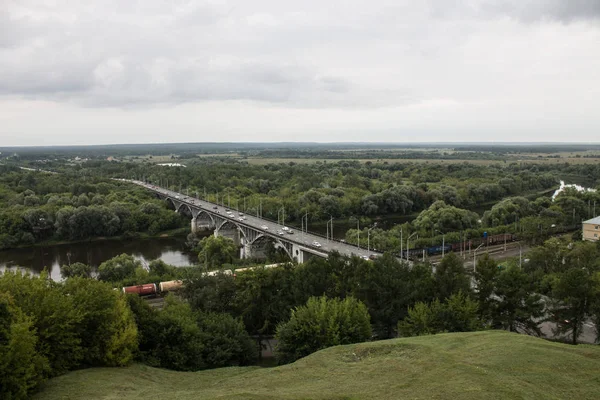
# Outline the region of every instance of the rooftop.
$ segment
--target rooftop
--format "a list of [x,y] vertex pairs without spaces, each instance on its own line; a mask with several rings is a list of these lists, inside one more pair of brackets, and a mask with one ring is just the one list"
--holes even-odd
[[596,224],[600,224],[600,216],[593,218],[586,221],[583,221],[583,223]]

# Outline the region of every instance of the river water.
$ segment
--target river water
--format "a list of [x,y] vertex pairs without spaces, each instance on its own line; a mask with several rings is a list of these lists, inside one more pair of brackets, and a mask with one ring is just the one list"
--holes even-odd
[[145,264],[159,258],[168,264],[176,266],[189,266],[197,263],[197,254],[190,251],[185,244],[185,238],[170,238],[118,240],[110,240],[25,248],[0,251],[0,272],[6,270],[23,269],[38,274],[47,266],[52,279],[61,280],[60,265],[79,262],[96,267],[107,260],[123,253],[131,255],[140,260]]

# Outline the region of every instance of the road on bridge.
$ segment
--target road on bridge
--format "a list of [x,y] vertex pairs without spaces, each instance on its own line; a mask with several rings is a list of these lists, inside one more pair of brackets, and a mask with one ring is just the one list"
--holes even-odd
[[[274,237],[278,237],[283,241],[292,242],[300,245],[304,247],[310,252],[326,257],[328,253],[336,251],[343,255],[350,256],[355,255],[367,259],[371,255],[380,255],[381,253],[365,249],[332,239],[327,239],[321,236],[306,232],[299,231],[294,227],[287,227],[292,229],[294,233],[290,234],[283,230],[283,226],[273,221],[246,214],[243,214],[244,220],[240,220],[241,216],[240,212],[234,209],[196,198],[137,180],[119,179],[121,181],[133,183],[182,203],[187,204],[192,207],[203,209],[210,213],[217,214],[222,218],[230,220],[236,224],[248,226],[267,235]],[[233,213],[227,214],[228,209]]]

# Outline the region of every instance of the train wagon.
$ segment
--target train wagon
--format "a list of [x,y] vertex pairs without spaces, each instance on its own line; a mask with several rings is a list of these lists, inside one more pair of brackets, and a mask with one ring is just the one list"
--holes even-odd
[[183,286],[183,281],[179,280],[175,280],[171,281],[159,282],[159,288],[161,293],[165,292],[169,292],[176,291],[182,288]]
[[136,294],[142,296],[153,295],[157,294],[157,288],[156,284],[152,283],[153,284],[146,284],[133,286],[123,287],[122,289],[123,293],[128,294]]

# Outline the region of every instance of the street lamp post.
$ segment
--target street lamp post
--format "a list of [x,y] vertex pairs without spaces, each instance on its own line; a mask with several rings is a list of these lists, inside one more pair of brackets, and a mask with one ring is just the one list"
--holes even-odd
[[328,241],[333,240],[333,218],[330,214],[330,220],[327,221],[326,226],[326,236],[328,240]]
[[368,246],[367,250],[370,255],[370,231],[376,227],[377,226],[377,222],[375,222],[373,226],[367,230],[368,236]]
[[[277,216],[277,223],[279,224],[281,222],[282,227],[285,226],[285,211],[284,207],[280,207],[282,208],[278,209]],[[282,215],[282,217],[280,221],[280,219],[280,215]]]
[[[309,214],[307,211],[303,217],[302,215],[301,222],[301,227],[303,239],[304,242],[304,238],[305,232],[307,233],[308,216]],[[306,221],[306,222],[303,221],[307,220]]]
[[442,248],[442,259],[445,255],[445,234],[442,232],[438,230],[436,230],[436,232],[441,233],[443,237]]
[[474,272],[476,272],[476,256],[477,250],[483,246],[485,244],[481,243],[474,251],[473,256],[473,264]]
[[411,237],[417,234],[417,232],[413,232],[407,239],[407,243],[406,250],[407,251],[406,258],[407,262],[409,259],[409,241]]
[[401,227],[400,229],[401,236],[400,251],[400,257],[402,260],[403,256],[402,254],[403,246],[403,231]]
[[357,222],[357,249],[360,249],[360,220],[358,218],[354,217],[351,218],[355,218]]

